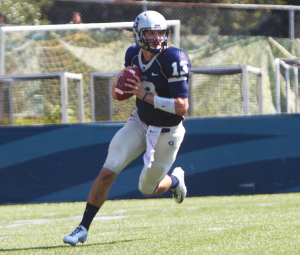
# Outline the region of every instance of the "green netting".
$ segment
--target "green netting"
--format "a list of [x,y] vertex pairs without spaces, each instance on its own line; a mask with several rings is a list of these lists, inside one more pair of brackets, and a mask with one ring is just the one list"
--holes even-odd
[[220,116],[241,115],[243,114],[242,99],[242,74],[228,75],[215,75],[193,74],[192,81],[192,93],[190,106],[193,107],[193,116]]
[[[5,62],[5,73],[21,74],[30,73],[55,72],[64,71],[83,74],[84,106],[86,123],[91,120],[89,73],[96,71],[119,71],[123,68],[125,51],[134,41],[131,32],[123,29],[102,30],[98,29],[87,29],[85,30],[51,31],[35,32],[7,32],[6,37]],[[289,57],[300,53],[300,45],[298,41],[292,41],[285,39],[245,36],[203,36],[191,35],[181,37],[181,48],[187,52],[190,57],[192,66],[221,65],[249,65],[261,68],[264,74],[263,83],[263,108],[264,114],[271,114],[276,113],[275,69],[274,62],[275,58]],[[14,115],[20,119],[14,123],[59,123],[61,116],[59,81],[41,80],[22,84],[14,83],[13,95]],[[207,77],[198,85],[193,85],[194,94],[192,100],[195,104],[193,108],[195,116],[221,116],[242,114],[241,101],[241,78],[227,77]],[[113,102],[113,120],[125,120],[130,112],[135,108],[134,97],[127,102]],[[77,107],[75,83],[69,80],[68,96],[69,100],[68,111],[70,121],[78,121],[76,117],[78,111]],[[2,85],[0,96],[1,124],[6,125],[10,115],[8,108],[9,102],[7,85]],[[96,120],[109,120],[108,100],[109,96],[108,82],[102,85],[102,90],[106,89],[106,99],[96,99],[96,105],[103,113],[97,113]],[[250,78],[249,93],[249,100],[250,114],[257,114],[257,86],[255,78]],[[285,88],[281,88],[281,108],[285,109]],[[217,105],[212,102],[219,102]]]
[[[124,54],[129,45],[133,43],[132,33],[122,29],[110,31],[102,31],[98,29],[96,30],[72,31],[30,32],[15,32],[7,33],[6,44],[5,73],[20,74],[32,73],[55,72],[64,71],[74,73],[83,73],[83,79],[85,119],[88,123],[91,117],[90,102],[89,73],[98,70],[108,71],[115,70],[120,71],[124,65]],[[59,78],[56,80],[48,80],[20,82],[14,82],[13,90],[14,112],[15,124],[57,123],[61,123],[60,86]],[[77,94],[75,82],[68,81],[68,112],[69,122],[79,122],[76,117],[78,112],[77,105]],[[42,109],[43,114],[32,114],[35,102],[37,98],[42,98],[38,107]],[[9,100],[7,96],[0,101],[4,105],[9,103],[4,100]],[[9,109],[7,110],[1,115],[10,117]],[[8,123],[2,117],[2,124]]]

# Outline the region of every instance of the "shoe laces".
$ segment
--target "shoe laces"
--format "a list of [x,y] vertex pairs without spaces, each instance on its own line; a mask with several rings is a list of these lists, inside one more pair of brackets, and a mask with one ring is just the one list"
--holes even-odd
[[80,226],[78,226],[70,235],[70,236],[74,236],[78,233],[82,231],[82,227]]

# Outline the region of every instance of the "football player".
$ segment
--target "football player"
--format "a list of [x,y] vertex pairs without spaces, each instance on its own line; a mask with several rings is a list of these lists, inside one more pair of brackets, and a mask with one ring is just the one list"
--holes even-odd
[[[63,238],[64,243],[75,245],[79,242],[85,242],[90,225],[96,214],[107,198],[111,184],[119,173],[132,161],[146,149],[144,156],[144,166],[141,172],[139,182],[139,189],[143,195],[148,196],[158,195],[170,190],[176,202],[181,203],[185,198],[187,191],[184,179],[184,172],[181,167],[176,167],[171,175],[167,174],[176,158],[177,153],[185,135],[185,128],[181,125],[188,107],[188,76],[191,65],[189,58],[185,52],[175,47],[168,47],[169,31],[165,19],[160,13],[153,11],[145,11],[136,17],[133,28],[135,43],[128,48],[125,57],[125,68],[119,73],[121,77],[128,67],[137,66],[141,71],[141,79],[136,75],[124,85],[133,89],[124,93],[135,94],[137,109],[132,113],[127,122],[115,135],[110,144],[106,161],[91,189],[81,223],[72,233]],[[114,83],[112,93],[112,97],[116,99],[115,89],[116,83]]]

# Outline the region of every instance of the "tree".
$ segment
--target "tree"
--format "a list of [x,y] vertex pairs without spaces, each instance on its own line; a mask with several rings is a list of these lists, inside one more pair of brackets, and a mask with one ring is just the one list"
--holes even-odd
[[24,1],[20,2],[19,0],[2,0],[0,3],[0,16],[4,18],[4,22],[7,24],[20,25],[33,25],[48,24],[47,17],[42,17],[41,10],[46,10],[44,9],[50,8],[54,1],[38,0],[32,0]]

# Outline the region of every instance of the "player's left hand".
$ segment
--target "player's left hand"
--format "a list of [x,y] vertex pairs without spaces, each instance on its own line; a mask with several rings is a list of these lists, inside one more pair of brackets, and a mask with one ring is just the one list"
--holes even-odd
[[139,77],[135,75],[133,77],[136,79],[128,79],[127,81],[131,83],[124,83],[126,84],[124,85],[133,89],[130,91],[124,91],[124,93],[130,93],[136,95],[138,98],[143,99],[144,96],[146,92],[147,92],[143,86],[143,85]]

